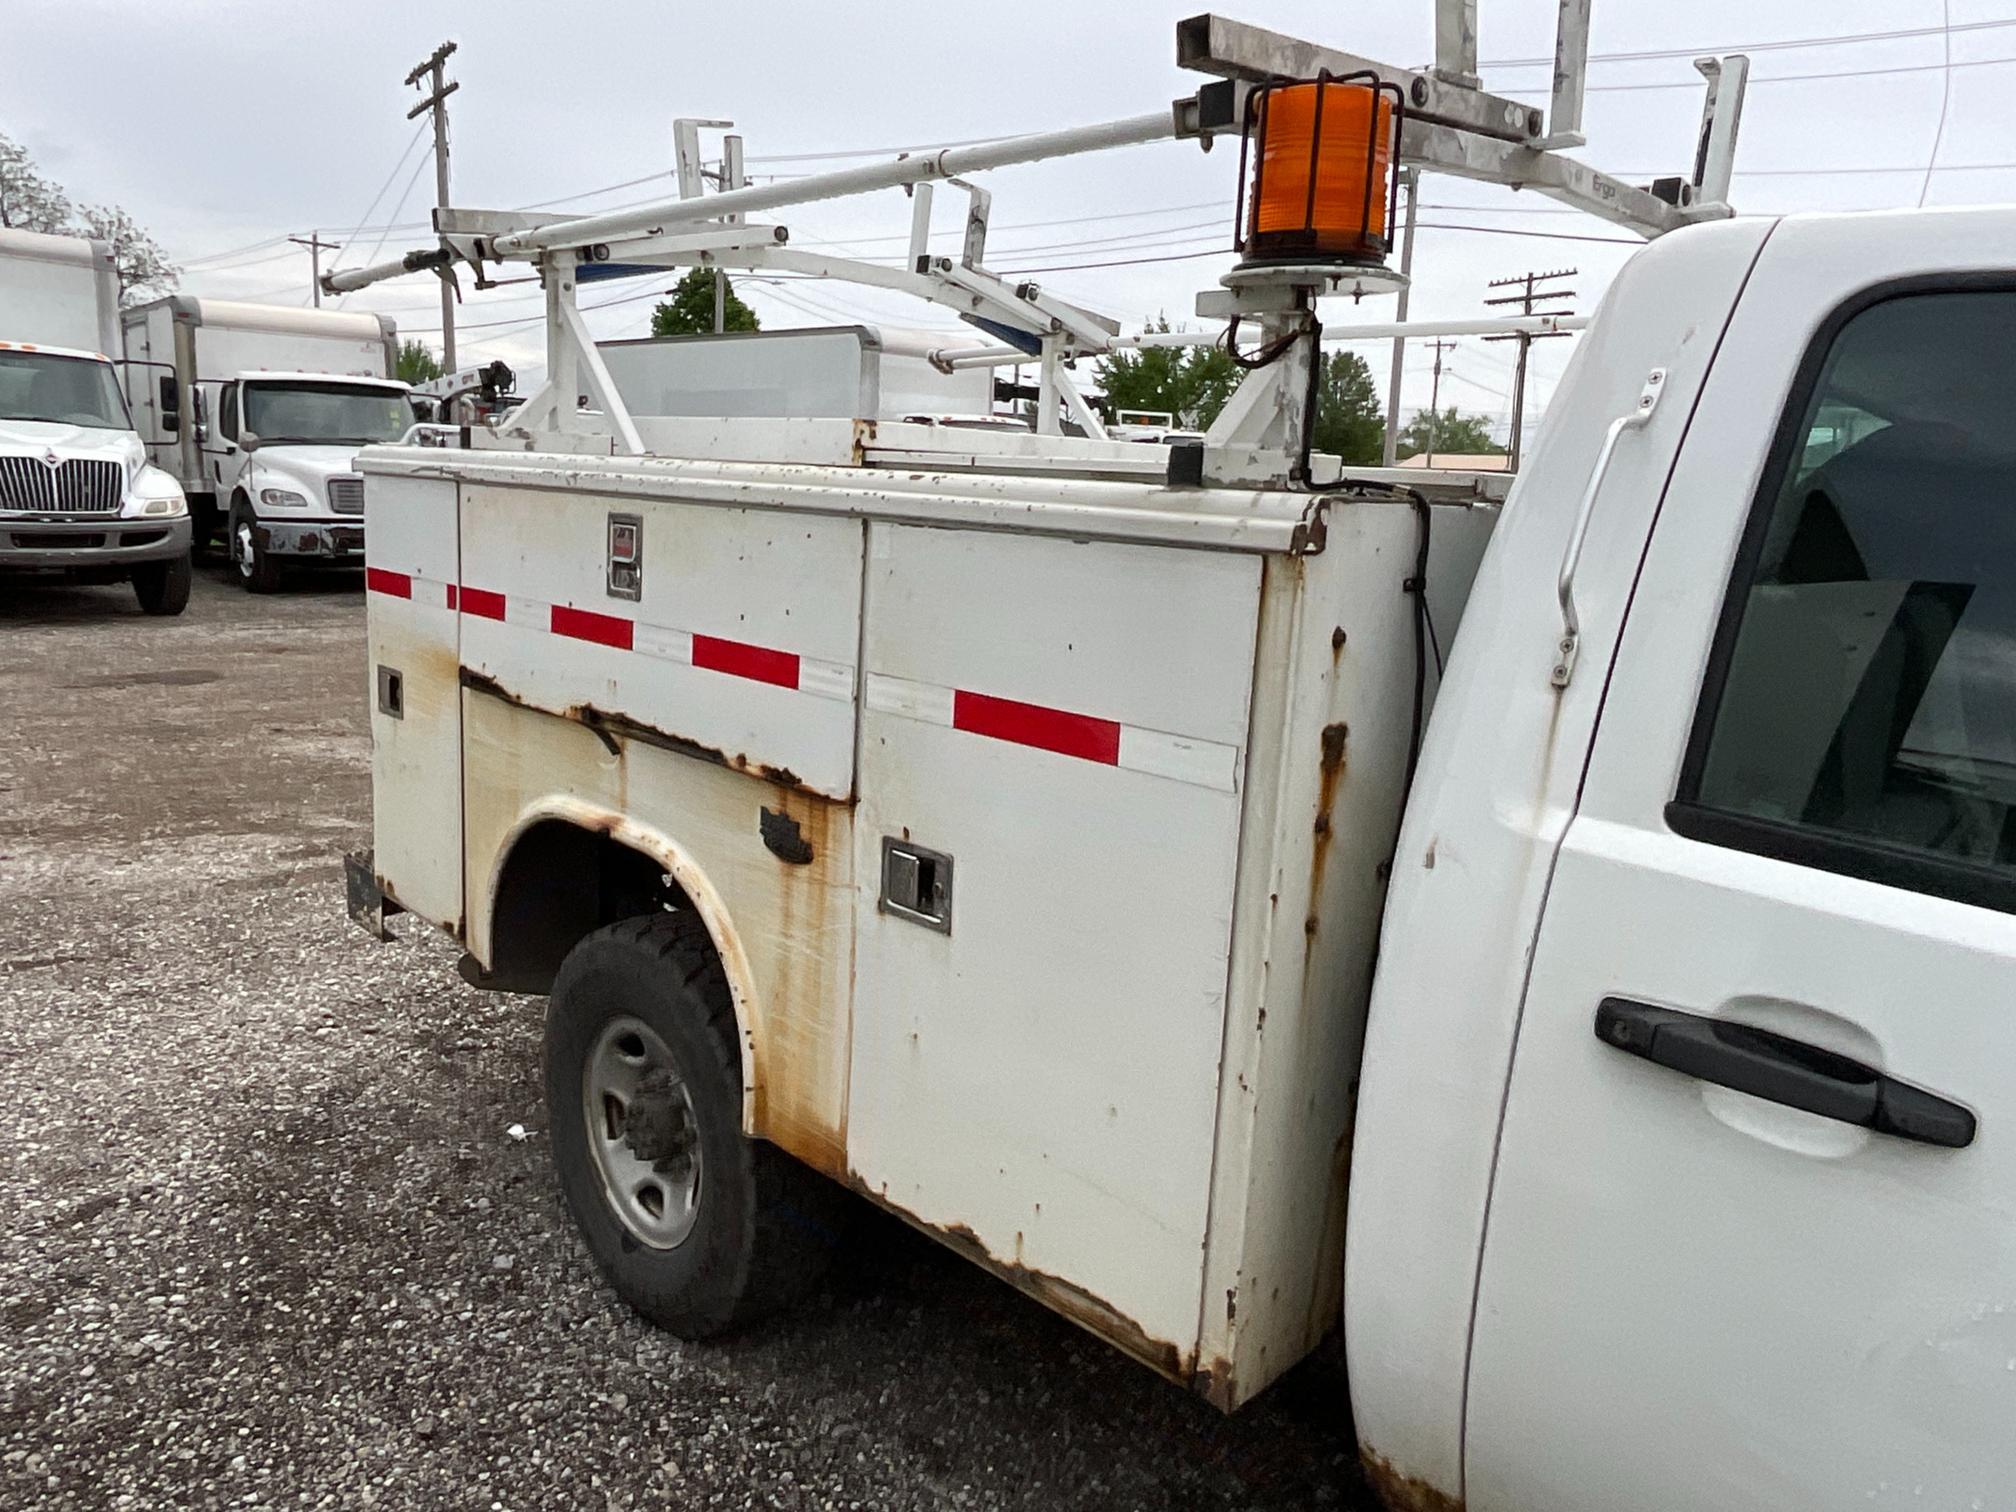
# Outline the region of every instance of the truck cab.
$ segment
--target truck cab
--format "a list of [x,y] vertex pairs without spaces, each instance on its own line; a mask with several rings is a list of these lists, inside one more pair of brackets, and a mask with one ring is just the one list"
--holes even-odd
[[362,566],[364,546],[364,483],[352,464],[359,447],[400,440],[416,421],[411,387],[401,381],[299,372],[242,373],[223,384],[218,395],[215,432],[217,492],[224,501],[229,553],[242,583],[255,593],[273,590],[286,563]]
[[188,516],[182,490],[172,476],[152,466],[132,422],[109,351],[117,331],[117,287],[109,246],[102,242],[0,229],[0,570],[66,573],[105,580],[129,579],[145,612],[177,615],[186,605],[190,588]]

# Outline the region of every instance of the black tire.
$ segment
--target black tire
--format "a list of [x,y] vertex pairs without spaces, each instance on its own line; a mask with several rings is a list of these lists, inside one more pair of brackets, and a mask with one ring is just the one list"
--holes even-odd
[[271,594],[281,587],[281,568],[278,560],[268,554],[257,538],[254,517],[242,497],[230,516],[227,551],[243,587],[254,594]]
[[186,552],[176,558],[139,564],[131,569],[131,581],[140,607],[148,616],[179,616],[185,609],[190,597],[192,582],[192,557]]
[[[831,1254],[847,1202],[844,1191],[771,1145],[742,1134],[739,1039],[727,984],[706,928],[695,913],[650,914],[610,925],[584,938],[566,957],[554,982],[545,1029],[545,1082],[555,1164],[565,1197],[592,1255],[620,1296],[642,1315],[682,1337],[696,1340],[732,1331],[800,1297],[818,1278]],[[657,1034],[689,1096],[699,1151],[699,1185],[692,1230],[672,1248],[658,1248],[638,1238],[612,1203],[590,1145],[584,1082],[589,1056],[608,1021],[627,1014]]]

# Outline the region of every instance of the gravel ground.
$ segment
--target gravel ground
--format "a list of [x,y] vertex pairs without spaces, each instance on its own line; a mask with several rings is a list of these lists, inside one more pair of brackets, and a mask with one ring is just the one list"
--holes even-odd
[[822,1292],[795,1312],[730,1342],[690,1346],[641,1323],[603,1286],[571,1228],[552,1179],[538,1087],[539,1000],[479,994],[458,982],[449,944],[407,921],[400,944],[377,946],[343,917],[340,853],[367,840],[369,796],[361,599],[354,579],[307,580],[270,599],[243,595],[211,565],[185,617],[146,620],[125,588],[0,587],[0,1191],[0,1507],[189,1506],[979,1508],[1282,1508],[1362,1506],[1338,1358],[1320,1355],[1230,1421],[902,1225],[867,1212]]

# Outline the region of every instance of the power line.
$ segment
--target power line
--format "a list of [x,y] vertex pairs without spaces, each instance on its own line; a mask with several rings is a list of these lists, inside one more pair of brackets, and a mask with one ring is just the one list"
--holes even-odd
[[1943,73],[1939,113],[1931,149],[1917,201],[1918,207],[1923,208],[1929,192],[1947,122],[1952,88],[1952,30],[1950,22],[1950,0],[1942,0],[1942,17],[1946,23],[1944,30],[1944,50],[1946,67]]
[[414,132],[388,175],[370,202],[355,228],[343,239],[346,247],[353,242],[367,227],[370,215],[377,207],[427,130],[427,124],[423,122]]
[[[410,176],[392,213],[396,216],[409,198],[421,174],[429,164],[429,158],[423,154],[415,164],[413,172]],[[363,260],[367,266],[376,258],[390,232],[389,225],[379,236],[371,251]],[[349,294],[345,294],[338,302],[339,309],[347,306]]]
[[[1712,55],[1798,50],[1817,47],[1853,45],[2016,27],[2016,17],[1944,25],[1901,28],[1872,32],[1813,36],[1728,45],[1589,53],[1589,62],[1638,62]],[[1551,55],[1527,58],[1486,60],[1477,65],[1482,68],[1554,67],[1556,59]]]
[[[286,240],[286,235],[282,234],[240,247],[201,256],[181,259],[180,265],[186,268],[193,265],[207,263],[220,259],[225,259],[279,245]],[[293,255],[290,253],[283,253],[279,255]]]
[[[1766,86],[1785,83],[1848,79],[1948,71],[1952,69],[1994,66],[2016,62],[2016,58],[2000,57],[1983,59],[1967,59],[1938,63],[1758,76],[1750,77],[1745,87]],[[1586,86],[1586,93],[1663,91],[1683,90],[1699,92],[1703,82],[1697,78],[1693,80],[1629,83]],[[1518,88],[1498,91],[1509,96],[1545,97],[1551,92],[1544,88]]]

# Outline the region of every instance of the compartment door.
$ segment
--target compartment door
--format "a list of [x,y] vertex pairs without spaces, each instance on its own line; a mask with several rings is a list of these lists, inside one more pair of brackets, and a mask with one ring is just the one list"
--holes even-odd
[[1246,733],[1261,575],[1254,557],[883,524],[871,526],[856,873],[863,889],[850,1100],[849,1157],[865,1185],[921,1222],[978,1247],[1029,1289],[1170,1374],[1186,1373],[1195,1347],[1225,1008]]
[[458,568],[457,484],[448,480],[373,476],[366,479],[367,696],[372,711],[375,868],[388,893],[413,913],[461,934],[463,918],[461,736],[457,602]]

